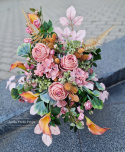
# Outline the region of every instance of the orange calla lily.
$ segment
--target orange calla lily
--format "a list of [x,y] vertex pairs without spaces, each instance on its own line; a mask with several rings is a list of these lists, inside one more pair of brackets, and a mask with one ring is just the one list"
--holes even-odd
[[32,13],[31,14],[27,14],[30,19],[30,20],[33,25],[34,20],[38,20],[38,16]]
[[15,68],[17,67],[22,69],[25,70],[26,70],[26,68],[22,62],[18,61],[12,64],[11,65],[10,71]]
[[86,125],[87,125],[90,132],[95,135],[101,135],[106,132],[106,131],[110,129],[111,128],[102,128],[93,123],[89,118],[85,116],[86,120]]
[[28,92],[24,92],[21,94],[20,95],[25,101],[26,99],[28,103],[32,103],[37,99],[39,94],[34,94],[30,91],[26,91]]
[[50,136],[51,138],[51,132],[49,126],[48,127],[50,120],[51,122],[50,113],[49,113],[47,114],[42,118],[39,120],[39,126],[42,131],[42,133],[43,133]]

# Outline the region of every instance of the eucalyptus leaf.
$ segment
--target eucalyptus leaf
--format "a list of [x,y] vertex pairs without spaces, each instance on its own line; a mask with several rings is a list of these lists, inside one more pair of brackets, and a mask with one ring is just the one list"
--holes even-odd
[[19,56],[23,56],[29,54],[30,52],[31,44],[29,43],[23,43],[22,45],[18,47],[17,52],[18,57]]
[[50,105],[52,105],[56,103],[58,101],[56,101],[51,98],[50,99]]
[[87,80],[88,82],[88,80],[92,80],[95,76],[95,75],[94,71],[89,77]]
[[49,103],[50,99],[50,97],[48,93],[49,92],[45,93],[41,93],[40,96],[41,100],[42,100],[47,103]]
[[102,100],[98,99],[100,98],[95,97],[94,96],[92,100],[90,100],[92,104],[93,108],[98,109],[102,109],[103,108],[103,104]]
[[49,113],[48,112],[48,110],[45,105],[43,101],[39,101],[41,102],[36,102],[34,105],[34,110],[37,111],[37,114],[42,115]]
[[96,97],[99,97],[100,93],[98,90],[94,90],[93,92]]
[[104,88],[99,84],[101,83],[95,82],[95,84],[98,89],[98,90],[103,91],[104,91]]

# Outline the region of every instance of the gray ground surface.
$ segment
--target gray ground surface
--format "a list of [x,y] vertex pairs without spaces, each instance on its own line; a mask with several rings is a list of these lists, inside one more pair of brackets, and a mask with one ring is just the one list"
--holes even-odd
[[99,65],[96,71],[99,77],[103,77],[124,67],[125,66],[124,57],[125,56],[124,45],[125,38],[122,36],[125,36],[125,0],[93,0],[77,0],[79,1],[71,0],[65,1],[54,0],[53,2],[50,0],[0,0],[0,16],[1,20],[0,29],[0,80],[8,79],[11,75],[16,74],[17,68],[10,72],[8,72],[10,68],[10,64],[15,62],[19,60],[24,62],[24,60],[16,55],[16,51],[18,46],[22,43],[24,38],[28,37],[25,31],[25,19],[21,10],[24,9],[26,13],[30,7],[39,8],[42,4],[43,9],[44,18],[47,22],[50,18],[53,22],[54,26],[61,26],[59,22],[59,18],[65,15],[66,10],[69,6],[73,5],[77,11],[77,15],[80,15],[84,17],[83,23],[80,27],[76,27],[76,29],[85,29],[87,32],[86,38],[90,38],[95,37],[99,35],[107,29],[114,25],[115,27],[108,35],[105,39],[105,43],[102,47],[102,61],[99,61]]
[[6,81],[2,81],[0,84],[0,123],[16,115],[16,116],[21,114],[23,112],[29,109],[30,104],[26,103],[22,103],[18,101],[13,100],[11,97],[10,91],[7,88],[7,90],[5,89],[6,85]]
[[90,119],[98,125],[102,127],[107,127],[111,128],[111,129],[101,136],[98,136],[92,135],[88,130],[86,126],[84,130],[80,130],[80,132],[75,134],[76,133],[70,132],[68,124],[64,124],[63,122],[61,128],[60,126],[61,131],[61,135],[57,136],[53,136],[53,143],[49,148],[44,145],[41,140],[41,135],[35,135],[33,132],[35,124],[26,126],[18,130],[7,135],[0,139],[0,151],[3,152],[7,152],[11,151],[18,152],[18,151],[23,152],[28,152],[32,151],[39,152],[77,152],[82,152],[80,151],[87,152],[123,152],[125,151],[125,147],[124,143],[125,139],[125,127],[124,129],[125,121],[124,117],[125,115],[125,93],[124,95],[125,89],[125,82],[119,84],[114,87],[113,87],[108,90],[110,94],[109,100],[105,102],[105,105],[102,111],[96,110],[92,116],[89,116]]

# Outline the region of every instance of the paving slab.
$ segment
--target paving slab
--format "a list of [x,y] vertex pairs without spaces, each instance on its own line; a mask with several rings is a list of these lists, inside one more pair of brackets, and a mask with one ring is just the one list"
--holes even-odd
[[0,139],[0,152],[11,152],[9,151],[15,152],[19,152],[17,151],[24,152],[79,152],[81,151],[81,147],[80,146],[78,133],[73,133],[73,131],[69,132],[69,127],[67,124],[63,124],[60,128],[61,130],[61,134],[56,136],[53,135],[52,138],[53,138],[53,142],[51,146],[49,147],[48,147],[42,142],[41,135],[34,134],[34,129],[35,125],[33,125],[27,126],[22,128],[17,131],[13,132],[12,133],[7,135]]

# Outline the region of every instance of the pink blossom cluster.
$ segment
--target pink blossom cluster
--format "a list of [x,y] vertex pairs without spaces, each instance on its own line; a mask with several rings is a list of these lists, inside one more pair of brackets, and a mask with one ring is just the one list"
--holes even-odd
[[35,75],[43,76],[43,74],[45,74],[47,78],[51,78],[53,81],[58,75],[59,77],[60,72],[59,74],[59,69],[57,64],[55,64],[51,55],[49,57],[44,60],[40,63],[37,64],[37,69],[34,71]]
[[75,69],[70,73],[71,77],[71,81],[75,81],[77,85],[82,86],[87,84],[87,81],[86,80],[89,76],[88,72],[84,72],[81,68],[77,68]]

